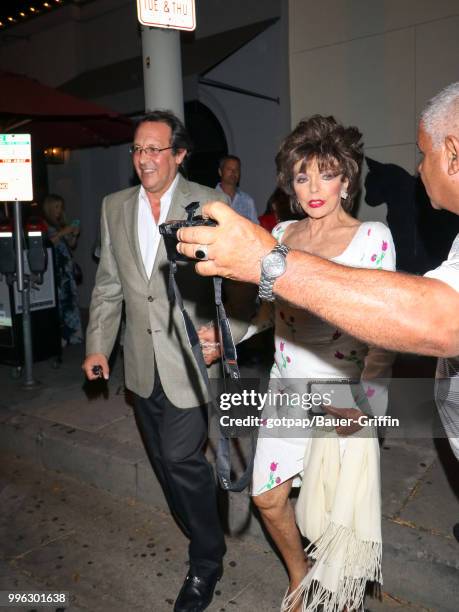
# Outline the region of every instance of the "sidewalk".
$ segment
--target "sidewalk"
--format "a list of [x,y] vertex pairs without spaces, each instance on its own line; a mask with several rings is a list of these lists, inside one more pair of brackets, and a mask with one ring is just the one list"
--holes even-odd
[[[164,498],[148,463],[135,426],[131,406],[127,403],[123,389],[120,362],[116,364],[107,388],[103,383],[85,383],[80,367],[82,356],[82,347],[68,347],[64,352],[64,362],[60,370],[53,370],[48,362],[35,365],[34,374],[43,384],[38,390],[22,390],[18,381],[11,379],[9,367],[0,366],[0,451],[19,457],[47,470],[58,471],[83,483],[111,493],[132,503],[146,504],[155,507],[159,512],[167,510]],[[459,545],[452,537],[451,528],[459,519],[457,466],[445,441],[417,440],[409,441],[391,440],[382,447],[384,574],[384,598],[382,603],[369,599],[366,606],[373,612],[384,610],[437,610],[443,612],[456,611],[459,598]],[[221,493],[222,511],[232,535],[229,548],[236,546],[239,563],[256,563],[243,555],[244,546],[257,546],[267,550],[268,546],[257,519],[251,511],[247,493],[226,495]],[[265,605],[262,586],[252,582],[248,588],[253,598],[253,611],[271,609]],[[286,584],[286,577],[280,565],[273,573],[273,586],[280,599]],[[174,583],[183,578],[174,575]],[[237,605],[226,608],[237,611]]]

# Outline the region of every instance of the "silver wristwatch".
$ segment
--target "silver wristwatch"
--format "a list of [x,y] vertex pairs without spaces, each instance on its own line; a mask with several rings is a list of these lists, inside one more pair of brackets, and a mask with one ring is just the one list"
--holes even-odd
[[261,261],[261,273],[258,296],[261,300],[273,302],[275,299],[273,292],[273,287],[275,280],[285,272],[286,268],[286,256],[290,249],[285,244],[277,244],[270,253],[267,254]]

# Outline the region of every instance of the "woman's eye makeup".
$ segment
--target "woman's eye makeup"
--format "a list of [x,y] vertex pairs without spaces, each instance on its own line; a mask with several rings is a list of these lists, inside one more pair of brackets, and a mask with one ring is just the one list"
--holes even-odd
[[[339,176],[339,173],[327,172],[325,172],[320,174],[321,179],[326,181],[330,181],[334,179]],[[303,183],[308,182],[309,178],[306,174],[301,173],[297,175],[296,175],[294,179],[295,183]]]
[[339,176],[341,174],[337,172],[328,171],[326,172],[321,173],[321,178],[325,180],[332,180]]
[[307,175],[301,173],[297,175],[296,175],[294,180],[295,180],[296,183],[303,183],[307,181],[308,179]]

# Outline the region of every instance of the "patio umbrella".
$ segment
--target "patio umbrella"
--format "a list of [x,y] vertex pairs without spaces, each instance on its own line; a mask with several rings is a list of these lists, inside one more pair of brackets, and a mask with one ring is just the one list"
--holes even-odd
[[57,146],[69,148],[81,148],[124,143],[132,140],[134,126],[131,121],[119,114],[92,102],[78,98],[42,84],[35,80],[25,76],[9,72],[0,71],[0,132],[18,132],[31,133],[35,144],[42,148]]
[[[33,79],[14,73],[0,71],[0,133],[31,133],[34,150],[50,147],[82,148],[124,143],[132,140],[134,127],[130,120],[99,105],[75,97],[44,85]],[[23,251],[20,204],[15,201],[13,205],[15,232],[16,267],[18,278],[18,289],[22,292],[24,305],[22,317],[25,376],[24,386],[31,388],[35,386],[32,370],[32,341],[30,319],[29,293],[30,289],[29,282],[24,282]]]

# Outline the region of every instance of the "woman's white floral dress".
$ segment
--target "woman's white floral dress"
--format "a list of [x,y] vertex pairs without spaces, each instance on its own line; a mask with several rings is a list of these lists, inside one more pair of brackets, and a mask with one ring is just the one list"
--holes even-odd
[[[387,390],[385,386],[368,382],[373,378],[389,377],[393,355],[376,347],[370,347],[304,310],[299,310],[278,299],[273,310],[271,304],[264,303],[256,320],[246,334],[246,338],[274,324],[275,330],[275,355],[270,377],[270,387],[273,392],[292,387],[293,380],[346,378],[355,379],[367,379],[363,386],[373,412],[377,414],[385,411],[387,403]],[[280,437],[276,430],[261,427],[257,446],[252,485],[252,495],[258,495],[295,476],[301,476],[304,456],[311,439],[306,433],[300,437]],[[346,249],[331,261],[353,267],[395,270],[395,249],[390,231],[382,222],[363,222]],[[280,243],[286,226],[297,221],[286,221],[276,226],[272,233]],[[344,453],[346,438],[342,438],[342,449]],[[295,478],[294,485],[300,485],[300,478]],[[262,417],[269,416],[269,412],[265,411]]]

